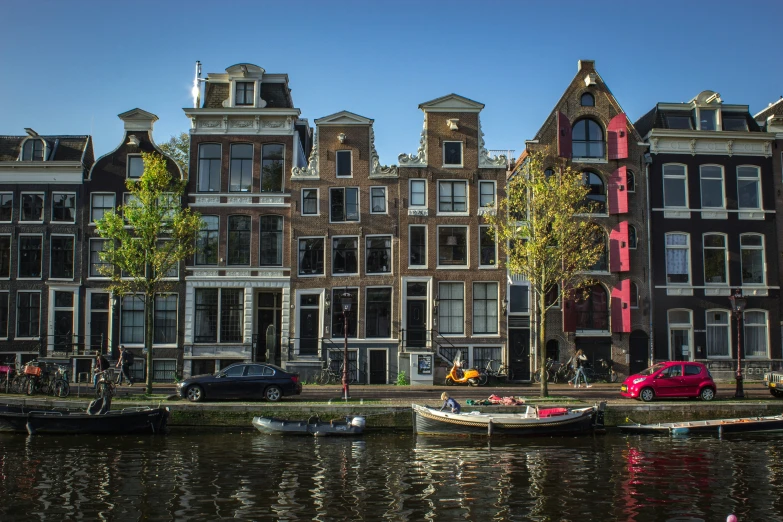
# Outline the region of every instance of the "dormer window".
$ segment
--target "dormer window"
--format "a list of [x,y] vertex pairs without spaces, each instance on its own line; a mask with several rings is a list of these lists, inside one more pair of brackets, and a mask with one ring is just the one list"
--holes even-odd
[[456,166],[461,167],[463,162],[462,155],[462,142],[444,142],[443,147],[443,159],[444,166]]
[[23,146],[22,157],[22,161],[44,161],[44,142],[40,139],[27,139]]
[[236,82],[235,101],[235,106],[252,106],[254,103],[254,82],[241,81]]
[[127,177],[131,179],[139,179],[143,175],[144,169],[143,160],[141,155],[127,155],[127,162],[128,168],[127,173]]
[[690,115],[679,115],[667,114],[666,119],[667,125],[669,129],[687,129],[689,130],[693,128]]
[[594,107],[595,105],[595,101],[594,97],[591,93],[587,92],[586,92],[581,95],[581,96],[580,100],[581,106],[590,107]]
[[717,110],[713,109],[699,109],[699,129],[702,130],[713,131],[717,130],[716,118],[717,114]]
[[744,114],[728,114],[724,112],[721,116],[723,129],[725,131],[748,131],[748,126],[746,118]]

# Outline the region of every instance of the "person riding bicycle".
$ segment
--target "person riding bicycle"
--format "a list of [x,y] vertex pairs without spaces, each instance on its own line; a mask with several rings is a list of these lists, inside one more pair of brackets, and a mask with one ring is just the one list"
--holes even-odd
[[461,408],[459,404],[455,399],[450,397],[448,393],[442,392],[441,399],[445,401],[443,405],[439,411],[443,411],[446,407],[450,408],[452,413],[460,414]]
[[99,353],[100,354],[96,354],[96,358],[94,370],[93,381],[93,390],[97,389],[97,386],[101,373],[109,369],[110,364],[107,358]]

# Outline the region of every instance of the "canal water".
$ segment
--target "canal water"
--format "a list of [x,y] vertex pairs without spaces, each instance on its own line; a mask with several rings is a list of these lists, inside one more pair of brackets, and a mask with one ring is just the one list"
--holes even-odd
[[739,438],[674,438],[618,435],[496,441],[413,437],[409,434],[370,434],[358,439],[268,437],[253,431],[192,433],[175,431],[167,437],[127,436],[101,437],[0,435],[0,521],[142,520],[405,520],[674,521],[725,521],[728,514],[736,513],[740,521],[783,521],[783,440],[776,436],[747,436]]

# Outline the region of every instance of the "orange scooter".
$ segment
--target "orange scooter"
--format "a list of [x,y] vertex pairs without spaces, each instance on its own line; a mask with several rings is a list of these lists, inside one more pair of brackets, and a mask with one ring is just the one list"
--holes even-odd
[[467,384],[471,386],[479,386],[480,382],[480,372],[475,369],[467,369],[463,370],[461,367],[462,363],[459,359],[455,359],[453,366],[446,376],[445,381],[445,385],[454,385]]

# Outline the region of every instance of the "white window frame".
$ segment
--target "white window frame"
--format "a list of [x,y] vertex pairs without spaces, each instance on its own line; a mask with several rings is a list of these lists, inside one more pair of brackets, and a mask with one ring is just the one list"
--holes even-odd
[[[93,196],[97,195],[100,196],[111,196],[114,201],[114,204],[112,208],[116,208],[116,193],[112,192],[94,192],[90,194],[90,209],[89,224],[93,225],[96,223],[93,212],[94,208],[93,200]],[[104,206],[100,208],[105,208]]]
[[[327,263],[326,244],[330,239],[330,237],[322,236],[300,236],[296,238],[297,277],[306,278],[325,277],[327,274],[327,267],[330,263]],[[301,267],[301,261],[299,257],[300,249],[300,241],[310,239],[321,239],[323,242],[323,273],[303,273]]]
[[[204,142],[198,144],[196,161],[198,166],[196,178],[196,192],[201,194],[218,193],[221,191],[222,175],[222,144],[213,142]],[[201,166],[201,154],[202,146],[206,145],[214,145],[218,146],[220,150],[218,164],[219,162],[218,177],[218,190],[216,191],[211,190],[205,191],[200,191],[202,175]],[[211,171],[210,173],[210,180],[211,178]]]
[[[320,215],[320,188],[302,188],[300,192],[300,196],[301,206],[300,214],[303,216],[316,216]],[[305,195],[305,191],[315,191],[316,195],[316,213],[305,213],[304,210]]]
[[[244,141],[239,141],[230,144],[229,147],[228,180],[228,184],[227,188],[229,193],[234,194],[248,194],[253,193],[253,189],[254,181],[253,176],[255,157],[255,143]],[[250,170],[250,184],[247,188],[243,189],[241,184],[244,178],[240,176],[239,190],[232,190],[232,186],[231,182],[232,178],[232,172],[231,165],[233,161],[233,147],[237,145],[248,145],[251,147]],[[236,158],[240,160],[245,160],[248,158]],[[222,175],[222,168],[221,170],[221,177]],[[222,148],[221,150],[221,156],[222,154]]]
[[[722,309],[707,309],[705,312],[705,336],[704,357],[707,359],[717,360],[724,359],[731,359],[732,357],[731,350],[732,352],[731,332],[732,314],[730,310]],[[724,328],[727,341],[728,354],[724,355],[710,355],[709,350],[709,343],[708,336],[710,327],[715,328]],[[710,322],[710,314],[714,314],[717,313],[726,313],[728,321],[725,325]]]
[[1,303],[4,293],[6,297],[7,309],[7,314],[5,319],[6,321],[6,336],[0,336],[0,340],[8,340],[10,337],[10,333],[9,333],[11,325],[9,324],[10,316],[10,308],[11,310],[10,301],[10,290],[0,290],[0,301]]
[[[19,204],[20,202],[19,219],[19,223],[35,223],[37,224],[44,223],[45,219],[46,196],[46,192],[32,191],[24,191],[20,193]],[[43,204],[41,208],[41,220],[23,220],[24,211],[23,213],[24,197],[26,195],[38,195],[42,196],[43,200]]]
[[[330,275],[333,277],[353,277],[361,275],[362,269],[363,253],[361,247],[362,242],[361,241],[362,236],[358,235],[337,235],[335,236],[329,236],[328,240],[330,244],[330,269],[331,267]],[[350,238],[356,240],[357,247],[356,258],[357,263],[356,272],[350,273],[334,273],[335,265],[334,245],[333,241],[337,239],[343,239],[345,238]],[[326,274],[326,259],[324,265],[324,271]]]
[[[388,214],[388,192],[386,186],[371,186],[369,189],[369,194],[370,198],[369,205],[370,214],[380,214],[384,215]],[[383,190],[384,210],[382,211],[373,211],[373,190],[377,189]]]
[[[329,198],[328,203],[329,223],[361,223],[361,191],[359,186],[339,186],[337,187],[329,187]],[[332,221],[332,211],[331,195],[333,191],[342,190],[344,197],[344,205],[345,207],[346,196],[345,196],[347,189],[352,189],[356,190],[357,198],[357,213],[358,219],[354,220]],[[347,218],[347,213],[344,207],[344,217]]]
[[[738,209],[741,211],[745,210],[746,211],[763,210],[763,206],[761,186],[761,170],[759,166],[753,165],[739,165],[736,167],[737,187],[737,199]],[[756,184],[756,195],[758,203],[758,206],[754,207],[744,207],[740,205],[740,200],[739,196],[740,188],[739,186],[740,180],[755,180]],[[742,176],[740,174],[740,168],[754,169],[756,173],[756,177]]]
[[[743,314],[743,356],[747,359],[765,359],[769,358],[770,342],[769,314],[767,310],[761,309],[746,309]],[[748,323],[745,318],[749,312],[752,313],[762,313],[764,317],[764,322],[763,326],[765,331],[764,337],[766,346],[766,353],[761,355],[749,355],[746,349],[745,339],[748,337],[746,330],[748,327]],[[751,323],[751,327],[757,328],[763,325],[756,323]]]
[[[470,212],[470,195],[469,184],[467,180],[443,179],[445,180],[438,180],[436,187],[437,198],[436,207],[437,215],[450,216],[468,216]],[[465,211],[445,211],[441,210],[440,195],[440,189],[443,183],[449,183],[452,187],[452,206],[454,199],[453,187],[457,184],[462,184],[465,189]]]
[[33,141],[40,141],[42,144],[42,161],[47,161],[50,152],[49,148],[50,149],[48,141],[40,137],[28,136],[22,141],[18,158],[18,161],[37,161],[29,158],[29,160],[24,159],[24,149],[28,142]]
[[[689,348],[688,361],[693,360],[693,310],[681,308],[667,310],[667,337],[668,357],[670,360],[674,360],[673,346],[671,344],[671,334],[672,330],[687,330],[688,334],[688,346]],[[670,320],[670,314],[673,312],[687,312],[689,316],[689,323],[672,323]]]
[[[179,326],[180,312],[179,314],[180,301],[178,292],[157,292],[153,298],[153,347],[167,348],[171,347],[176,348],[178,344],[176,339],[179,339]],[[175,314],[176,322],[175,331],[177,332],[175,335],[175,342],[171,343],[157,343],[154,341],[155,333],[155,313],[157,310],[155,300],[158,296],[172,296],[172,295],[176,297],[176,303]],[[145,320],[146,318],[146,309],[145,311]]]
[[668,271],[668,260],[664,259],[665,263],[666,285],[669,286],[690,286],[692,281],[691,243],[689,233],[676,231],[665,233],[665,237],[672,235],[682,235],[686,236],[686,245],[666,245],[664,242],[664,250],[665,256],[670,248],[677,250],[686,250],[686,261],[688,272],[688,280],[684,282],[669,282],[668,279],[669,274]]
[[[229,286],[224,286],[219,288],[200,286],[193,287],[193,298],[192,307],[194,321],[197,315],[197,309],[196,294],[198,290],[217,290],[217,303],[216,341],[195,341],[195,327],[192,328],[193,342],[197,345],[209,345],[222,344],[227,345],[240,343],[243,341],[226,341],[222,340],[222,298],[223,290],[243,290],[243,311],[247,309],[248,304],[243,287]],[[242,333],[242,337],[244,338],[245,325],[246,324],[244,311],[240,317],[242,322],[240,326]]]
[[[131,179],[136,180],[141,179],[141,176],[137,177],[130,177],[131,163],[131,158],[138,158],[142,159],[142,165],[143,167],[143,156],[139,153],[128,153],[126,160],[126,179]],[[144,169],[142,167],[142,176],[143,176]]]
[[[636,191],[636,185],[637,177],[635,172],[630,169],[626,169],[626,188],[628,193],[635,193]],[[629,189],[628,190],[628,186],[632,184],[629,183],[629,179],[633,179],[633,185],[632,183],[633,190]]]
[[482,229],[487,229],[494,228],[490,225],[479,225],[477,238],[478,264],[479,268],[488,269],[497,269],[499,264],[498,261],[498,245],[497,236],[495,237],[494,242],[494,256],[495,264],[482,264],[481,245]]
[[[15,313],[14,338],[17,340],[36,340],[40,339],[41,326],[43,321],[42,308],[42,290],[19,290],[16,292],[15,307]],[[20,316],[18,312],[19,308],[19,295],[23,293],[35,294],[34,293],[39,294],[39,315],[38,336],[24,337],[19,335],[19,320]],[[10,312],[10,303],[9,305],[9,314]]]
[[[420,209],[424,208],[428,208],[428,200],[427,179],[416,178],[414,179],[409,179],[409,208],[416,208]],[[419,184],[417,183],[422,183],[424,187],[424,204],[422,205],[414,204],[412,198],[413,193],[412,189],[414,184]]]
[[[353,177],[353,157],[352,150],[348,149],[342,149],[338,150],[335,150],[335,178],[347,179]],[[349,167],[350,175],[339,175],[339,168],[340,162],[338,159],[342,154],[347,153],[349,158]]]
[[[239,108],[255,108],[257,105],[257,101],[260,97],[259,87],[260,88],[259,82],[254,80],[240,79],[235,78],[230,80],[230,92],[231,106]],[[249,83],[253,84],[253,99],[251,104],[238,104],[236,95],[238,83]]]
[[[470,269],[470,254],[471,250],[470,245],[470,226],[466,225],[437,225],[436,236],[436,268],[440,269],[459,270],[466,270]],[[462,228],[466,230],[466,239],[465,243],[466,247],[466,263],[463,265],[440,265],[440,230],[443,228]]]
[[[685,164],[675,163],[667,163],[662,166],[662,175],[663,181],[662,185],[663,195],[663,205],[665,209],[680,210],[689,210],[689,200],[688,177],[688,169]],[[667,205],[666,200],[666,178],[682,180],[684,187],[684,194],[685,206],[675,206]],[[682,167],[684,171],[683,175],[675,174],[666,174],[666,166],[675,166]]]
[[[79,321],[78,312],[80,308],[79,297],[79,291],[73,287],[61,286],[49,287],[48,300],[48,307],[47,311],[49,319],[47,322],[47,336],[46,348],[47,352],[54,351],[55,346],[55,335],[54,333],[56,313],[60,311],[71,313],[71,336],[79,336]],[[56,306],[56,293],[64,293],[73,295],[71,306]]]
[[[696,107],[696,116],[697,130],[706,130],[712,132],[722,131],[722,122],[721,111],[720,107],[706,106],[708,107]],[[701,128],[701,110],[709,110],[715,112],[714,129],[709,130]]]
[[[17,235],[17,279],[22,280],[42,280],[44,272],[43,269],[43,261],[45,244],[44,239],[44,235],[40,233],[22,233]],[[41,237],[41,273],[40,277],[24,277],[20,276],[21,264],[21,253],[20,242],[23,237]]]
[[[394,239],[393,234],[369,234],[364,236],[365,242],[364,265],[364,271],[367,276],[387,276],[393,274],[394,259],[393,261]],[[388,238],[390,243],[389,252],[389,270],[386,272],[369,272],[367,268],[369,249],[367,245],[367,241],[372,238]]]
[[[742,275],[741,276],[741,286],[760,287],[766,286],[767,282],[767,271],[766,252],[765,235],[758,233],[742,233],[740,236],[740,275],[742,272],[742,256],[743,250],[761,250],[762,262],[763,271],[762,269],[763,281],[760,283],[748,283],[744,282]],[[756,236],[761,238],[761,246],[751,246],[743,247],[742,242],[742,237],[748,237],[751,236]]]
[[[493,180],[478,180],[478,209],[497,209],[497,182]],[[492,185],[493,201],[491,205],[481,205],[481,188],[483,184]]]
[[[443,168],[463,168],[464,164],[465,144],[463,141],[455,140],[444,140],[442,144],[442,150]],[[452,164],[446,163],[446,156],[445,149],[448,143],[460,143],[460,158],[461,162],[458,164]]]
[[[0,192],[0,196],[10,195],[11,197],[11,217],[9,220],[5,221],[0,221],[0,223],[11,223],[13,220],[13,216],[14,196],[14,192],[5,191],[4,192]],[[21,208],[20,211],[19,217],[21,217]],[[0,202],[2,201],[0,197]]]
[[[124,296],[119,298],[119,304],[118,302],[119,312],[118,322],[119,324],[119,339],[120,343],[127,347],[144,347],[144,342],[146,323],[146,302],[144,301],[143,294],[137,293],[129,293]],[[141,326],[143,334],[142,333],[143,338],[141,343],[134,343],[126,341],[122,338],[123,332],[123,301],[126,296],[136,301],[141,301],[142,305],[142,321]]]
[[[629,305],[630,309],[640,309],[639,302],[640,297],[639,294],[639,288],[637,283],[633,280],[629,280],[629,291],[631,295],[630,298]],[[636,305],[635,306],[633,302],[635,296]]]
[[[483,338],[492,337],[500,337],[500,320],[501,316],[500,307],[501,302],[500,297],[500,283],[496,281],[473,281],[472,285],[471,306],[471,325],[472,337],[479,337]],[[497,312],[496,319],[497,317],[497,323],[495,324],[496,332],[476,332],[476,323],[474,310],[476,299],[476,284],[489,285],[495,285],[497,292],[496,302]]]
[[[168,281],[174,281],[179,280],[180,272],[180,262],[176,262],[171,270],[176,270],[176,275],[171,275],[167,276],[165,275],[160,279]],[[157,243],[169,242],[174,240],[169,238],[159,238]]]
[[[438,330],[443,337],[459,337],[461,338],[466,337],[465,319],[467,318],[466,313],[466,282],[460,281],[446,280],[448,281],[437,281],[437,292],[436,299],[438,302],[438,311],[435,316],[438,321]],[[462,330],[459,332],[443,332],[442,328],[440,312],[440,287],[442,284],[457,285],[462,285],[462,313],[463,321]]]
[[[49,279],[61,281],[73,281],[77,275],[75,270],[76,266],[77,251],[76,244],[76,236],[73,234],[51,234],[49,240]],[[52,277],[52,265],[53,257],[52,253],[53,241],[54,237],[69,237],[73,239],[72,266],[72,270],[73,276],[69,278],[65,277]]]
[[[700,198],[700,209],[719,210],[726,210],[725,171],[723,165],[711,164],[699,165],[699,176]],[[720,172],[721,202],[721,206],[705,206],[704,201],[704,193],[703,186],[705,179],[710,182],[716,181],[716,178],[704,178],[703,171],[704,173],[704,168],[717,168]]]
[[[281,194],[286,192],[286,175],[285,171],[287,148],[285,143],[281,142],[269,142],[267,143],[262,143],[260,154],[259,191],[262,195],[267,194]],[[264,147],[278,145],[283,148],[281,174],[281,188],[279,192],[269,191],[263,191],[263,177]]]
[[[637,227],[629,222],[628,227],[628,248],[631,250],[635,250],[638,248],[639,238],[639,233]],[[635,242],[632,247],[632,244],[630,240],[631,234],[630,232],[632,228],[634,231]]]
[[[713,286],[726,287],[730,285],[729,277],[728,256],[728,238],[727,234],[716,232],[706,232],[702,234],[702,265],[704,277],[704,282],[705,286]],[[726,276],[726,282],[713,282],[707,281],[706,266],[706,250],[718,250],[718,247],[708,247],[705,243],[707,235],[721,236],[724,241],[723,253],[724,265],[724,273]]]
[[[428,226],[425,224],[408,224],[408,238],[407,261],[407,265],[410,270],[420,270],[428,268]],[[425,240],[424,249],[425,254],[424,257],[424,263],[420,265],[410,265],[411,253],[411,249],[412,245],[410,240],[411,236],[411,227],[420,227],[424,228],[424,236]]]
[[91,275],[93,266],[91,255],[93,251],[92,246],[93,242],[102,242],[110,241],[108,239],[93,237],[89,239],[88,245],[87,272],[87,279],[96,280],[108,280],[111,278],[109,276],[105,276],[99,275],[95,276]]
[[[77,192],[59,191],[51,191],[51,207],[50,222],[54,224],[72,224],[76,223],[76,217],[79,208],[78,203],[76,200]],[[61,220],[55,221],[54,217],[55,195],[60,195],[73,196],[74,200],[74,213],[72,221],[67,221]]]
[[[392,286],[388,285],[374,285],[368,286],[364,289],[365,296],[363,309],[365,318],[364,325],[364,338],[376,340],[381,339],[394,339],[393,335],[394,333],[394,290]],[[369,298],[368,295],[370,290],[374,290],[377,289],[387,289],[391,292],[390,299],[390,324],[389,331],[390,335],[386,338],[382,337],[368,337],[366,325],[368,324],[367,318],[368,320],[367,306],[369,302]]]

